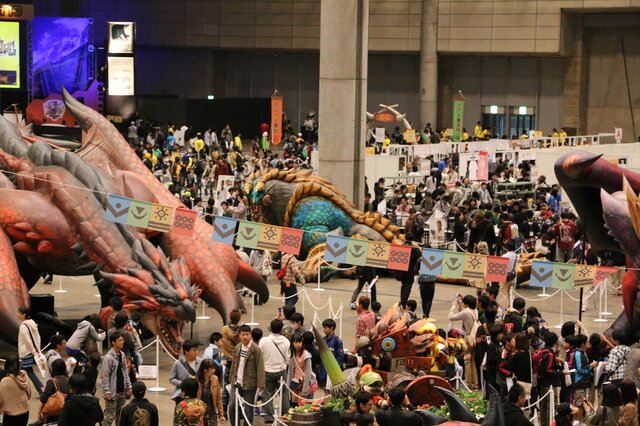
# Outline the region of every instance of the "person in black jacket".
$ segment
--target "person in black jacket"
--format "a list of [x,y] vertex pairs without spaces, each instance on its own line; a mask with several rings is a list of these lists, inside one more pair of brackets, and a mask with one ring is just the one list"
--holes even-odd
[[497,382],[498,368],[501,358],[503,347],[503,341],[505,336],[504,331],[505,330],[503,325],[494,323],[489,328],[490,342],[486,348],[486,356],[483,370],[484,376],[484,381],[485,399],[489,399],[489,394],[488,390],[490,385],[495,389],[499,389]]
[[85,376],[81,374],[73,374],[69,380],[69,386],[72,393],[66,400],[62,412],[58,419],[58,426],[94,426],[103,421],[103,411],[99,404],[99,400],[88,392],[86,380]]
[[119,426],[132,426],[136,424],[135,420],[141,416],[144,416],[149,419],[149,426],[158,426],[159,422],[158,411],[156,405],[150,402],[145,398],[146,386],[143,382],[139,381],[132,384],[132,392],[134,399],[121,410]]
[[539,389],[538,393],[541,399],[539,400],[540,408],[540,426],[549,426],[550,422],[550,405],[551,396],[547,394],[552,386],[559,386],[562,373],[557,360],[553,349],[558,341],[558,337],[556,333],[550,331],[545,334],[544,339],[545,347],[541,349],[539,354],[533,353],[541,358],[539,362],[534,361]]
[[351,309],[355,311],[355,302],[360,293],[364,287],[365,283],[369,286],[371,297],[371,301],[374,302],[377,300],[376,295],[376,286],[371,287],[372,282],[377,275],[375,268],[368,266],[356,266],[356,274],[358,278],[358,285],[355,291],[353,292],[350,304]]
[[[40,402],[44,405],[50,397],[58,390],[65,395],[69,395],[70,392],[65,361],[60,358],[54,360],[51,364],[51,373],[52,377],[46,383],[43,391],[40,396]],[[34,424],[43,424],[51,422],[57,422],[58,416],[51,415],[46,417],[41,418],[40,421]]]
[[504,410],[505,426],[533,426],[533,424],[527,419],[522,410],[527,398],[524,388],[515,382],[508,393],[508,400],[506,404],[504,404]]
[[393,388],[388,392],[389,402],[391,403],[391,407],[385,410],[383,409],[378,410],[376,414],[376,419],[379,426],[401,425],[406,426],[421,426],[422,424],[421,416],[416,412],[407,410],[403,407],[408,406],[405,392],[399,388]]

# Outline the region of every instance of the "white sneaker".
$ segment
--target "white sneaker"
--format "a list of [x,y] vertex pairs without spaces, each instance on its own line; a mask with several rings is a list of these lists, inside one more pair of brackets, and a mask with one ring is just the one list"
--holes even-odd
[[356,310],[356,306],[355,303],[351,303],[350,305],[350,309],[352,310]]

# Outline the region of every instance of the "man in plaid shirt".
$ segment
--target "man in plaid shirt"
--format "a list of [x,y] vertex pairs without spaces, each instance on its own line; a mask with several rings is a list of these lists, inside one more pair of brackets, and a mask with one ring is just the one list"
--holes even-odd
[[376,321],[375,314],[369,310],[370,303],[370,299],[366,296],[360,296],[356,307],[356,311],[358,314],[356,325],[355,346],[356,352],[358,345],[358,339],[362,336],[369,337],[369,331],[375,327]]
[[613,330],[611,338],[612,342],[616,345],[610,352],[608,358],[605,370],[609,375],[609,379],[614,385],[618,386],[623,379],[625,373],[627,360],[627,356],[630,352],[630,348],[624,344],[626,341],[626,337],[623,331],[619,330]]

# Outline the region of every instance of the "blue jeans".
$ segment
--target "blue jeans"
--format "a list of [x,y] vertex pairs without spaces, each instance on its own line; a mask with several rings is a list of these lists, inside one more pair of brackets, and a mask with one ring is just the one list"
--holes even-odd
[[[254,409],[246,404],[243,405],[245,415],[243,417],[241,406],[238,406],[238,425],[242,425],[251,426],[253,423],[254,413]],[[236,389],[232,387],[230,394],[229,411],[229,415],[230,425],[235,426],[236,402]],[[252,404],[254,404],[257,389],[251,390],[243,390],[243,394],[242,398]],[[248,424],[245,420],[245,416],[248,421]]]
[[30,367],[22,367],[22,368],[27,374],[39,394],[43,392],[43,386],[40,380],[33,370],[33,366],[28,366]]

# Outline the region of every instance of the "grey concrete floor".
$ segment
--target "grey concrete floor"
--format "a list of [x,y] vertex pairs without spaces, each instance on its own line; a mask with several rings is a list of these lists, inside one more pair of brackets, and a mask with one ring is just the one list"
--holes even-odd
[[[355,323],[357,314],[348,307],[352,291],[356,288],[356,281],[345,279],[335,279],[321,285],[326,290],[322,292],[313,291],[316,285],[307,285],[305,290],[308,297],[301,296],[296,309],[305,315],[305,324],[310,323],[316,316],[320,320],[330,317],[329,306],[325,306],[331,299],[331,306],[335,312],[343,305],[342,321],[338,320],[338,331],[344,342],[346,348],[352,348],[354,344]],[[60,318],[81,318],[85,315],[98,311],[99,301],[94,296],[96,289],[92,285],[91,277],[73,278],[63,277],[61,283],[67,293],[53,293],[60,285],[59,277],[55,277],[53,285],[45,285],[40,282],[32,289],[32,293],[51,293],[55,295],[55,308]],[[529,300],[526,306],[536,306],[550,325],[558,325],[561,320],[578,319],[578,302],[570,298],[578,299],[579,290],[572,290],[561,299],[560,294],[543,299],[537,296],[541,289],[523,288],[517,292]],[[148,392],[147,397],[159,407],[161,425],[171,425],[174,405],[170,399],[172,387],[168,382],[168,376],[173,360],[168,354],[161,350],[160,357],[160,366],[159,385],[169,390],[157,393]],[[437,284],[431,316],[436,319],[438,327],[448,328],[447,314],[456,293],[476,294],[472,288],[459,285]],[[598,297],[596,295],[589,300],[587,312],[583,314],[583,323],[589,332],[604,332],[622,310],[620,296],[608,296],[608,310],[614,313],[607,322],[593,322],[598,316]],[[193,337],[202,342],[201,353],[208,342],[208,337],[211,332],[220,330],[223,325],[219,316],[213,309],[207,307],[204,312],[212,318],[208,320],[198,320],[193,325]],[[392,278],[383,278],[378,281],[378,299],[381,303],[383,312],[391,305],[399,300],[399,283]],[[255,307],[253,319],[268,335],[267,326],[281,305],[281,300],[271,299],[267,304]],[[144,364],[155,364],[155,345],[143,350]],[[35,421],[40,402],[34,397],[31,401],[31,414],[30,421]],[[274,275],[269,281],[269,287],[273,296],[278,296],[279,285]],[[14,350],[5,343],[0,342],[0,357]],[[244,322],[251,322],[251,303],[249,298],[245,298],[248,305],[248,313],[242,317]],[[415,285],[410,296],[419,301],[419,291]],[[182,333],[186,336],[190,336],[190,328],[188,324]],[[147,387],[155,386],[155,380],[145,380]],[[259,425],[263,424],[262,418],[257,417],[253,424]],[[198,315],[202,315],[202,305],[199,304]],[[100,389],[97,396],[102,396]],[[320,308],[316,311],[313,306]]]

